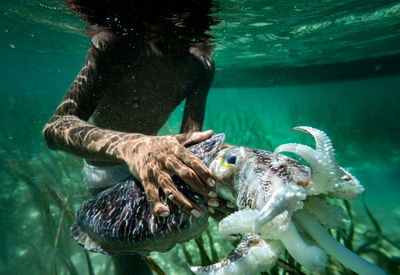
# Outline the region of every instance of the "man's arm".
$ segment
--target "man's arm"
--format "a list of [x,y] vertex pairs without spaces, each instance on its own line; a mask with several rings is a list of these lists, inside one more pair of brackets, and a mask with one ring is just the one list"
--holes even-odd
[[56,150],[62,150],[84,158],[100,160],[117,160],[115,155],[108,150],[109,144],[116,132],[98,128],[93,125],[86,122],[97,108],[99,102],[103,96],[101,88],[102,81],[106,81],[104,73],[107,62],[107,55],[112,49],[113,39],[115,39],[112,34],[102,32],[94,37],[91,41],[85,60],[84,64],[78,75],[70,86],[66,94],[53,115],[43,129],[43,134],[49,148]]
[[182,133],[186,133],[196,131],[201,131],[204,119],[207,96],[213,79],[214,73],[214,64],[211,58],[207,55],[201,57],[201,62],[204,67],[202,68],[204,72],[202,76],[196,84],[191,90],[186,99],[184,110],[183,118],[180,131]]

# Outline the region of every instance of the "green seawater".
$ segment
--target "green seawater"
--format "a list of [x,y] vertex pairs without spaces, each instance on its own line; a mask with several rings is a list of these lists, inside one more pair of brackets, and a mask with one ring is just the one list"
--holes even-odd
[[[213,55],[216,66],[215,79],[208,98],[204,128],[226,133],[228,143],[270,150],[283,143],[298,142],[312,145],[312,139],[303,133],[288,131],[296,126],[305,125],[321,129],[331,136],[339,163],[357,177],[366,189],[365,194],[356,201],[350,202],[355,233],[353,243],[354,250],[364,248],[362,256],[380,266],[390,274],[400,274],[400,181],[400,1],[360,1],[355,0],[329,1],[226,1],[220,1],[220,9],[215,14],[221,22],[210,30],[216,44]],[[85,24],[65,8],[61,1],[2,0],[0,4],[0,225],[0,274],[89,274],[88,262],[92,266],[94,274],[114,274],[110,257],[85,252],[69,238],[69,225],[79,204],[89,197],[83,185],[80,174],[81,159],[63,153],[51,152],[45,145],[40,131],[52,114],[82,65],[89,41],[84,32]],[[182,246],[177,246],[168,253],[151,253],[152,257],[167,274],[189,274]],[[209,230],[213,245],[205,232],[202,237],[206,251],[211,258],[223,259],[234,247],[218,235],[216,223],[212,223]],[[182,105],[172,115],[160,134],[177,133],[182,112]],[[185,246],[194,264],[201,265],[198,246],[192,241]],[[330,274],[345,274],[336,262],[331,262]],[[373,220],[366,210],[365,203],[373,216]],[[274,270],[275,274],[283,274],[283,270]]]

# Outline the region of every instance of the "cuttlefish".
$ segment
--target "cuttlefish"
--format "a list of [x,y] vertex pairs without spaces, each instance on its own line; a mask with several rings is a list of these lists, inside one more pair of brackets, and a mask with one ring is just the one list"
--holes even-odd
[[[223,260],[213,265],[202,267],[191,266],[192,273],[201,274],[255,274],[272,268],[285,250],[300,264],[311,271],[321,271],[327,267],[327,254],[331,255],[348,268],[360,274],[386,274],[381,269],[363,259],[343,246],[330,236],[326,228],[338,229],[344,226],[343,221],[346,217],[342,208],[327,201],[326,198],[354,200],[365,190],[358,180],[339,165],[335,159],[333,146],[328,136],[322,131],[309,127],[296,127],[295,130],[300,130],[312,135],[316,143],[315,148],[300,144],[284,144],[279,146],[272,152],[240,146],[234,146],[218,150],[224,139],[224,134],[214,135],[209,139],[188,148],[194,153],[208,166],[216,181],[217,192],[220,197],[231,202],[239,209],[219,222],[219,233],[227,239],[236,239],[243,236],[238,246]],[[205,199],[195,193],[178,178],[174,178],[179,189],[190,199],[196,202],[203,210],[202,216],[198,219],[183,212],[164,197],[164,202],[171,208],[170,217],[157,217],[152,213],[140,183],[132,178],[108,189],[83,204],[77,212],[75,222],[71,229],[71,236],[88,250],[108,254],[145,253],[153,251],[167,251],[177,243],[188,241],[201,233],[208,225],[208,214]],[[280,153],[289,152],[298,155],[306,164]]]
[[[255,274],[269,269],[274,266],[285,249],[299,263],[310,271],[323,271],[327,266],[327,254],[333,256],[346,267],[359,274],[386,274],[383,270],[363,259],[343,246],[328,233],[326,228],[338,229],[344,226],[343,221],[346,217],[342,208],[327,201],[326,198],[351,200],[357,198],[365,190],[358,180],[337,163],[331,141],[323,131],[309,127],[297,127],[293,129],[303,131],[314,137],[315,149],[305,145],[292,143],[280,145],[272,152],[236,146],[224,149],[216,154],[209,164],[209,168],[216,180],[218,195],[230,201],[239,209],[219,222],[219,233],[227,239],[236,239],[238,234],[245,234],[241,241],[228,257],[213,265],[204,267],[190,267],[195,274]],[[294,153],[308,165],[281,154],[283,152]]]

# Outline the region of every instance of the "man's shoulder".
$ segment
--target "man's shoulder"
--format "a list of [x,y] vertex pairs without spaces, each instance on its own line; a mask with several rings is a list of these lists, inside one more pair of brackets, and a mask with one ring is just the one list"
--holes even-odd
[[108,49],[113,48],[118,41],[119,41],[119,37],[113,33],[107,31],[103,31],[96,34],[92,37],[91,42],[92,47],[96,48],[97,50],[104,51]]

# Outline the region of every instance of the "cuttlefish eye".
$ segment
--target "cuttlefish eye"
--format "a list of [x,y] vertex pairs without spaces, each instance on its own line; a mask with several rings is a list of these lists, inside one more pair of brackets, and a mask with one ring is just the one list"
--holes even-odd
[[229,169],[233,167],[236,163],[237,161],[237,157],[235,156],[229,156],[227,157],[221,157],[219,158],[219,162],[220,166],[226,168],[224,169]]
[[237,157],[235,156],[230,156],[226,158],[226,161],[227,163],[232,165],[236,163],[237,159]]

